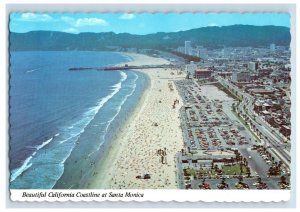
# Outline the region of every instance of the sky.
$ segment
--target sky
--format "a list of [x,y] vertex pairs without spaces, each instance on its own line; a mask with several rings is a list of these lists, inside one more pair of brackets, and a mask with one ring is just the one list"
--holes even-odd
[[107,32],[139,34],[140,35],[161,32],[174,32],[209,26],[225,26],[238,24],[262,26],[267,25],[281,26],[290,27],[290,17],[288,13],[210,13],[183,13],[179,14],[175,13],[134,13],[52,13],[11,13],[9,27],[11,32],[17,32],[21,33],[25,32],[41,30],[48,31],[59,31],[77,34],[83,32]]

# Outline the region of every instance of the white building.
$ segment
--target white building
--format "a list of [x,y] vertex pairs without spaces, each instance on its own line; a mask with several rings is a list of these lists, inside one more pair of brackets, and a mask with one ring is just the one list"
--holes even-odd
[[190,55],[191,53],[192,48],[191,45],[191,41],[185,41],[185,53],[186,55]]
[[235,82],[246,82],[250,81],[250,73],[245,71],[241,71],[243,72],[233,72],[232,75],[232,81]]
[[194,76],[195,74],[196,69],[197,71],[197,66],[192,60],[189,65],[188,63],[185,68],[186,73],[190,75],[190,76]]
[[255,62],[249,62],[248,64],[248,68],[250,71],[254,71],[257,70],[257,63]]
[[275,52],[276,48],[276,46],[273,42],[271,45],[270,43],[270,52]]

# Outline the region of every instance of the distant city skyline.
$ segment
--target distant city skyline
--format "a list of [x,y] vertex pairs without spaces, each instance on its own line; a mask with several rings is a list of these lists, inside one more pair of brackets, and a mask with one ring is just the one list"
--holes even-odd
[[290,15],[287,13],[226,13],[184,13],[180,14],[172,13],[153,13],[155,14],[147,13],[11,13],[9,27],[11,32],[17,32],[21,33],[25,32],[42,30],[45,31],[58,31],[76,34],[83,32],[105,32],[126,33],[142,35],[160,32],[177,32],[196,28],[212,26],[225,26],[241,24],[246,25],[264,26],[267,25],[290,27]]

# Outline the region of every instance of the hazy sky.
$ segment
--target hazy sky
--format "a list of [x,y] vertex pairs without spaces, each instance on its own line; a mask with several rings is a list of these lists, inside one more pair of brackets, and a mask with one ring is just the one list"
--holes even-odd
[[254,25],[262,26],[263,25],[270,25],[290,27],[290,16],[286,13],[259,13],[255,14],[251,13],[242,14],[236,13],[195,13],[185,13],[181,14],[171,13],[166,14],[162,13],[154,13],[156,14],[146,13],[129,14],[119,13],[12,13],[10,16],[10,23],[9,27],[12,32],[24,32],[40,30],[59,31],[72,33],[89,32],[109,32],[111,31],[117,33],[127,32],[133,34],[146,34],[160,32],[173,32],[195,28],[210,26],[224,26],[237,24]]

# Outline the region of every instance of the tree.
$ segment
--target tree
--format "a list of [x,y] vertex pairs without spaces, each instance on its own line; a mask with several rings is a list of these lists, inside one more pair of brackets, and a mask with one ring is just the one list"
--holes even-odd
[[281,176],[280,181],[280,183],[284,184],[288,184],[286,182],[286,177],[285,176]]
[[247,167],[247,171],[246,172],[249,179],[251,176],[251,172],[249,167]]
[[234,102],[232,105],[232,110],[235,111],[236,111],[236,108]]
[[243,158],[243,162],[246,166],[247,160],[246,158]]
[[257,177],[257,181],[260,185],[262,182],[262,180],[260,176],[258,179]]
[[243,174],[243,165],[244,164],[240,163],[240,173]]
[[243,183],[243,178],[244,177],[240,176],[238,178],[239,181],[238,182],[239,184]]
[[190,79],[190,74],[189,71],[186,77],[186,79]]
[[235,158],[231,157],[231,162],[233,166],[234,160],[234,159]]

